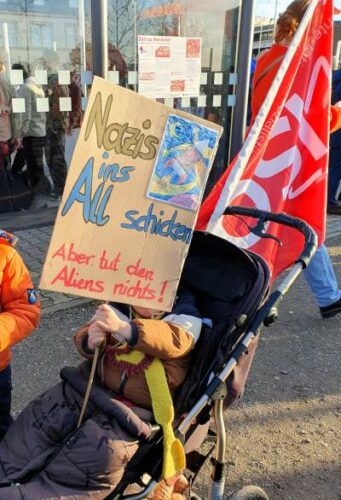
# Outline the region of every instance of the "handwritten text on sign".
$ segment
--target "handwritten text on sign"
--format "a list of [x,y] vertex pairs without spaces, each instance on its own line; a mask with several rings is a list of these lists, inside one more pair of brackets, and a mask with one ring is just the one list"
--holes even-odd
[[[220,128],[193,116],[169,109],[158,103],[96,78],[92,90],[88,108],[74,154],[44,268],[40,287],[100,299],[111,300],[170,310],[174,298],[196,219],[196,210],[186,208],[194,196],[201,196],[219,139]],[[170,133],[175,148],[165,148],[163,139],[170,114],[175,115]],[[156,160],[159,168],[154,174],[153,188],[159,198],[151,200],[148,191]],[[202,141],[203,135],[208,135],[209,140]],[[190,166],[188,158],[196,159]]]
[[[76,253],[73,243],[68,249],[64,243],[53,255],[51,259],[59,259],[63,264],[60,270],[52,281],[52,285],[58,281],[62,283],[65,288],[69,288],[75,290],[88,290],[91,292],[101,293],[105,291],[105,281],[94,279],[85,279],[80,277],[81,273],[77,269],[75,265],[88,266],[92,263],[94,267],[111,273],[116,271],[120,271],[121,257],[121,251],[111,256],[105,249],[100,256],[83,254],[85,253]],[[143,267],[141,263],[141,258],[136,263],[125,266],[124,271],[126,273],[127,279],[123,282],[115,283],[112,288],[112,292],[114,296],[134,298],[145,300],[158,300],[161,304],[167,285],[167,281],[163,282],[160,290],[154,289],[152,283],[154,279],[154,271]]]

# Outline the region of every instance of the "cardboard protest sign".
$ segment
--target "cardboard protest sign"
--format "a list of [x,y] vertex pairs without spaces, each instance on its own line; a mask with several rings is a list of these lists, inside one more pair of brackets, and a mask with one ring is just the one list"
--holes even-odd
[[200,202],[221,133],[221,127],[191,115],[170,108],[101,79],[95,78],[83,124],[73,157],[40,282],[41,288],[93,298],[133,304],[166,311],[171,309],[196,220]]

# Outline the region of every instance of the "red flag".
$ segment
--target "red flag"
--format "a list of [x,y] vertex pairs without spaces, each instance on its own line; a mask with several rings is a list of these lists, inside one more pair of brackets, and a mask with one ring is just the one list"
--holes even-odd
[[337,7],[334,7],[333,10],[333,14],[336,15],[337,15],[341,14],[341,9]]
[[283,270],[294,262],[302,247],[302,238],[293,230],[270,223],[265,231],[278,237],[283,243],[283,249],[272,239],[262,239],[251,232],[245,223],[255,226],[255,221],[251,219],[241,219],[231,216],[222,216],[226,207],[232,205],[255,207],[273,212],[283,212],[303,219],[315,229],[321,243],[325,236],[326,201],[329,136],[332,45],[332,0],[312,0],[310,5],[285,56],[261,109],[240,152],[226,171],[203,204],[198,218],[197,229],[205,230],[226,238],[243,248],[247,248],[263,256],[270,266],[273,279]]

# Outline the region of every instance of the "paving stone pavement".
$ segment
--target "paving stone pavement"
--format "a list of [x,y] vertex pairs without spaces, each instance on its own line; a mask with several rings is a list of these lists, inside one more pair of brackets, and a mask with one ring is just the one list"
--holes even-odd
[[341,216],[328,216],[327,227],[327,239],[331,239],[337,237],[341,238]]
[[[31,274],[34,285],[38,288],[39,281],[52,232],[52,226],[18,231],[14,232],[18,239],[17,248],[24,260]],[[73,295],[65,294],[44,290],[40,290],[40,297],[43,314],[53,312],[89,302],[91,299],[78,297]]]
[[[19,239],[17,247],[21,254],[27,266],[31,273],[34,284],[37,288],[52,231],[52,226],[48,227],[43,227],[18,231],[14,233]],[[54,292],[50,291],[42,290],[40,294],[43,314],[60,310],[88,302],[92,299],[81,298],[71,295]],[[327,229],[327,241],[341,236],[341,217],[337,216],[328,216]]]

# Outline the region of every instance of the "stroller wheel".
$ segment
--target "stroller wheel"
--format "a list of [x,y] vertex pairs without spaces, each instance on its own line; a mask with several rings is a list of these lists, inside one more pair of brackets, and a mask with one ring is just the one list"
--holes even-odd
[[256,486],[250,485],[252,486],[248,486],[244,487],[240,490],[233,494],[229,498],[229,500],[270,500],[268,495],[267,494],[262,488]]

